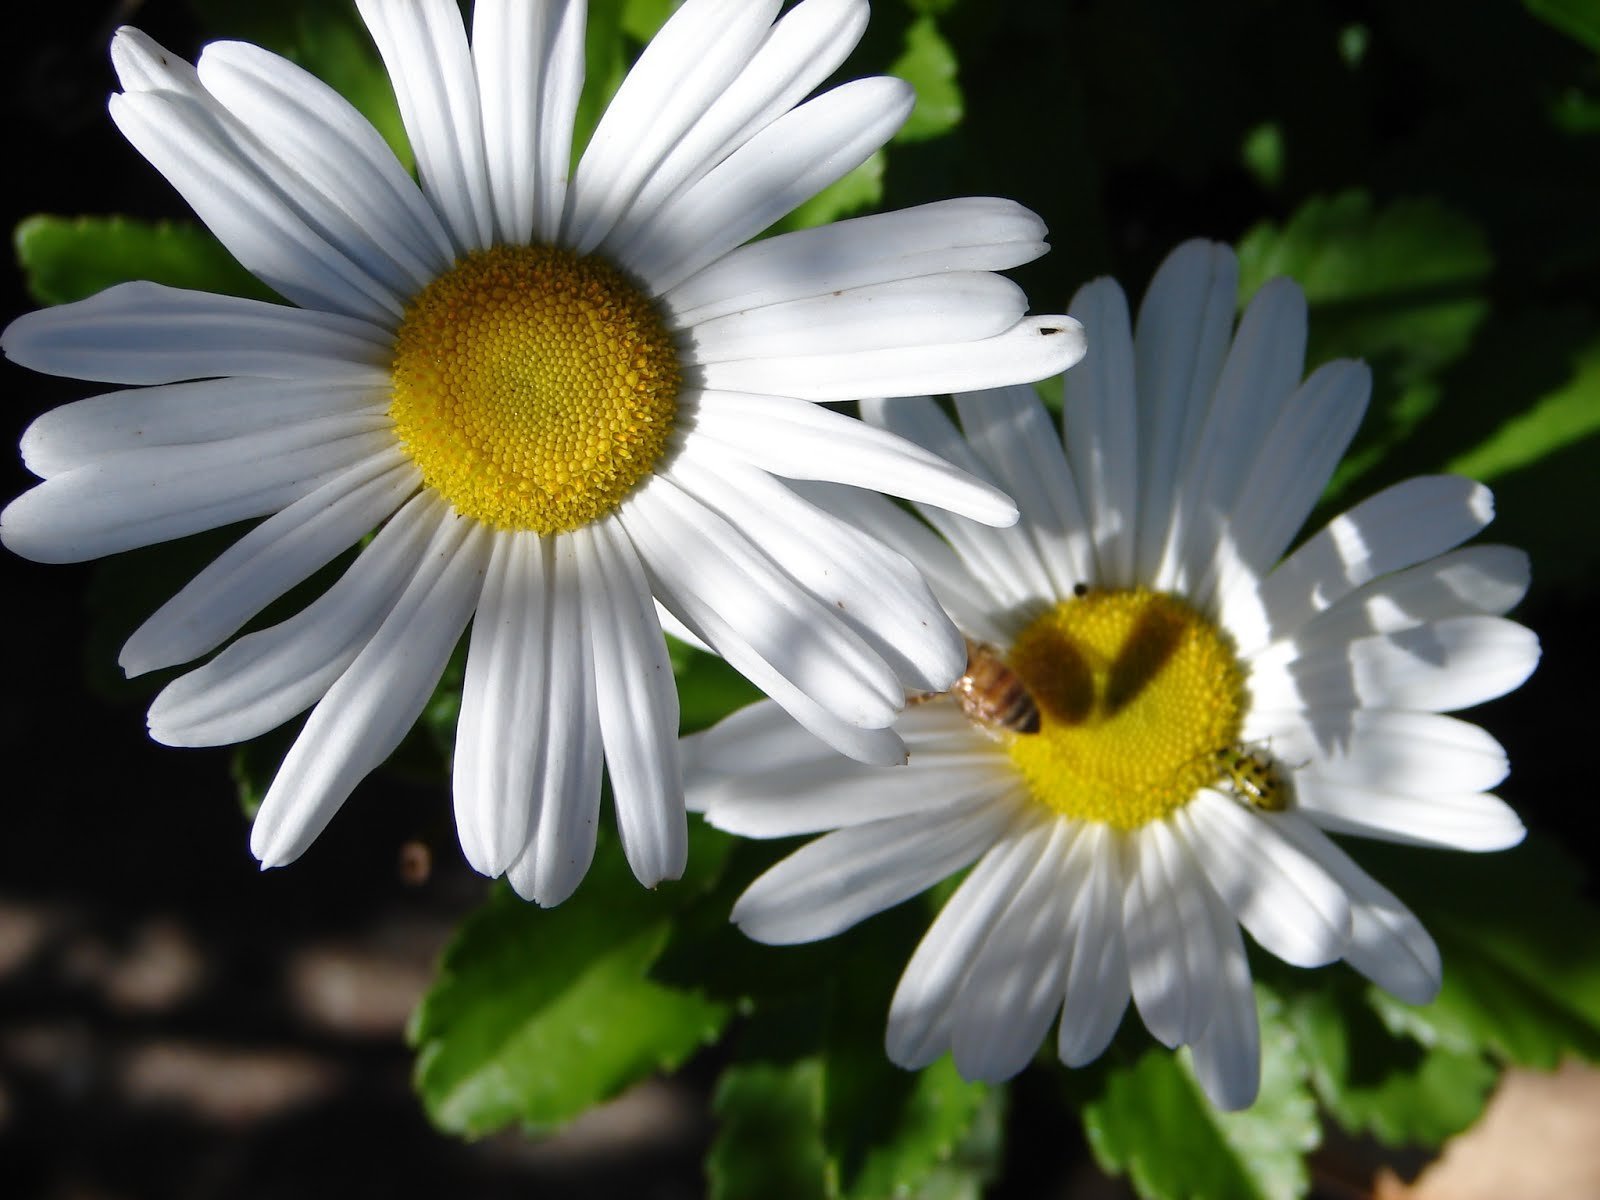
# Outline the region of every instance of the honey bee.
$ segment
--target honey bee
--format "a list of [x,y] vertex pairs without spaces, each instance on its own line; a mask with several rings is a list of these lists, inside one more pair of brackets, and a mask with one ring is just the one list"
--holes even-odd
[[1036,702],[1020,678],[1006,663],[1000,651],[990,645],[967,639],[967,662],[965,670],[949,690],[969,720],[997,738],[1003,733],[1034,734],[1040,729],[1040,713]]
[[1293,795],[1291,779],[1278,761],[1262,750],[1236,744],[1217,751],[1215,756],[1222,783],[1245,803],[1264,811],[1279,812],[1288,808]]

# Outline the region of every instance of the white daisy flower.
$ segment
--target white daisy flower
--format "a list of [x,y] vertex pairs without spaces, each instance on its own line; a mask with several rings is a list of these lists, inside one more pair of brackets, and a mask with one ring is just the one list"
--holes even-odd
[[1463,850],[1503,849],[1524,835],[1516,815],[1487,791],[1508,773],[1503,750],[1478,727],[1440,714],[1500,696],[1526,679],[1540,653],[1532,632],[1501,617],[1527,588],[1526,556],[1502,546],[1455,547],[1491,520],[1489,491],[1462,477],[1412,478],[1352,508],[1285,555],[1359,423],[1371,385],[1363,364],[1334,361],[1302,380],[1307,315],[1301,291],[1285,279],[1264,286],[1233,333],[1237,264],[1227,247],[1192,241],[1172,253],[1150,287],[1134,334],[1118,284],[1105,278],[1082,288],[1071,308],[1090,336],[1090,356],[1067,379],[1062,437],[1028,387],[955,398],[965,437],[925,398],[871,405],[870,418],[1009,490],[1024,514],[1016,527],[996,531],[918,503],[933,531],[884,499],[834,487],[826,501],[916,561],[976,648],[952,696],[910,706],[896,725],[912,753],[907,769],[875,772],[839,757],[762,702],[686,743],[689,801],[719,827],[754,838],[828,832],[769,869],[740,898],[732,917],[755,940],[789,944],[828,937],[975,863],[915,951],[890,1006],[886,1050],[898,1065],[921,1068],[948,1050],[965,1077],[1000,1081],[1025,1067],[1059,1011],[1057,1053],[1068,1066],[1090,1062],[1108,1045],[1131,997],[1150,1032],[1168,1046],[1191,1045],[1197,1079],[1220,1107],[1249,1105],[1259,1085],[1258,1026],[1241,927],[1283,961],[1306,968],[1342,959],[1405,1001],[1426,1002],[1441,982],[1438,952],[1417,919],[1327,836],[1331,832]]
[[810,403],[1041,379],[1082,355],[1082,331],[1065,317],[1027,317],[1020,289],[997,274],[1044,252],[1042,222],[1007,200],[959,199],[743,244],[883,145],[912,110],[911,88],[895,78],[868,78],[804,99],[844,61],[868,20],[865,0],[806,0],[778,19],[779,0],[687,0],[640,56],[569,177],[573,119],[583,75],[586,5],[579,0],[480,0],[467,33],[454,0],[363,0],[359,7],[390,73],[418,165],[420,188],[350,103],[292,63],[247,43],[211,44],[194,68],[130,28],[115,36],[113,120],[241,262],[296,307],[132,282],[13,322],[4,353],[35,371],[132,386],[43,415],[22,440],[26,465],[45,480],[4,510],[0,533],[11,550],[41,561],[80,561],[252,518],[266,517],[135,632],[120,657],[131,676],[188,661],[222,646],[269,603],[378,528],[339,582],[293,618],[246,635],[160,693],[149,712],[152,736],[174,746],[237,743],[312,709],[256,816],[250,846],[268,867],[296,859],[413,724],[474,612],[453,771],[457,826],[471,865],[547,905],[570,895],[593,856],[602,758],[608,766],[625,853],[643,884],[678,876],[686,854],[674,684],[655,602],[836,747],[871,762],[904,757],[891,724],[909,686],[944,686],[961,671],[961,640],[905,559],[802,500],[778,477],[866,484],[995,523],[1015,519],[1011,501],[908,442]]

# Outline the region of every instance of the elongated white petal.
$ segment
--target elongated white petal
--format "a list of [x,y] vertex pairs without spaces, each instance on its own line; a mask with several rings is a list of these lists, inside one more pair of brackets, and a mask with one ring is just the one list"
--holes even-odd
[[366,386],[331,386],[315,381],[234,377],[118,391],[66,404],[42,414],[25,431],[20,444],[26,465],[44,479],[114,454],[157,446],[172,446],[221,441],[285,427],[320,418],[380,411],[389,398],[381,390]]
[[1341,645],[1319,645],[1286,665],[1282,672],[1260,672],[1253,678],[1252,689],[1262,705],[1272,708],[1297,706],[1309,708],[1342,705],[1441,711],[1466,708],[1507,693],[1525,681],[1539,661],[1539,643],[1532,631],[1505,618],[1463,615],[1388,634],[1369,635]]
[[687,829],[676,740],[680,712],[675,680],[642,566],[628,537],[614,521],[600,521],[572,534],[577,550],[581,597],[591,639],[598,716],[623,850],[639,882],[648,887],[682,875],[687,855]]
[[996,841],[984,854],[945,905],[917,947],[900,980],[891,1003],[886,1033],[886,1050],[890,1059],[904,1068],[919,1069],[933,1062],[950,1047],[956,998],[988,936],[1013,895],[1034,868],[1051,836],[1050,822],[1036,822],[1025,829]]
[[[659,476],[624,503],[618,515],[643,558],[656,598],[810,730],[851,756],[884,763],[905,761],[900,739],[886,730],[903,696],[891,672],[865,644],[791,581],[784,577],[732,527]],[[857,737],[855,729],[884,731],[876,736]]]
[[1213,790],[1202,790],[1173,817],[1212,886],[1236,918],[1265,949],[1295,966],[1312,967],[1332,962],[1343,954],[1350,929],[1349,903],[1343,892],[1320,867],[1279,834],[1277,821]]
[[909,397],[934,393],[973,391],[1038,380],[1067,369],[1083,355],[1085,343],[1081,327],[1068,317],[1028,317],[1002,333],[976,341],[799,356],[785,355],[753,360],[709,364],[698,369],[702,386],[711,390],[787,395],[815,401],[844,401],[869,396]]
[[157,447],[104,458],[47,480],[12,502],[0,516],[0,537],[11,551],[46,563],[82,561],[275,512],[395,445],[386,415],[329,418],[287,429],[202,445]]
[[[868,10],[865,0],[803,0],[774,25],[733,78],[712,99],[699,118],[685,128],[639,188],[607,240],[618,247],[649,236],[649,225],[675,194],[697,182],[732,151],[807,96],[842,63],[866,29]],[[708,80],[696,55],[689,75],[695,86],[704,87]]]
[[1000,836],[1012,818],[1008,807],[986,805],[947,811],[935,819],[893,819],[836,831],[813,841],[769,869],[748,888],[733,908],[732,919],[748,937],[769,944],[793,944],[826,938],[907,899],[972,862]]
[[582,607],[576,550],[571,537],[555,537],[546,564],[549,573],[551,605],[549,623],[547,699],[544,710],[539,775],[535,787],[539,807],[527,847],[507,871],[507,878],[519,895],[548,907],[568,898],[585,875],[593,858],[601,793],[603,745],[597,706],[594,665]]
[[402,296],[425,286],[450,266],[455,255],[447,231],[379,133],[340,93],[297,64],[243,41],[207,45],[197,67],[204,87],[250,131],[276,153],[291,170],[281,172],[283,185],[314,193],[350,218],[327,232],[339,235],[338,245],[346,254]]
[[955,404],[964,430],[975,451],[1014,498],[1022,515],[1018,530],[1032,541],[1038,560],[1059,596],[1069,595],[1077,584],[1095,578],[1093,551],[1075,483],[1060,440],[1034,389],[1016,384],[1010,388],[958,394]]
[[1134,342],[1139,430],[1139,509],[1136,541],[1135,578],[1142,581],[1154,580],[1161,566],[1186,450],[1193,446],[1229,346],[1236,295],[1237,264],[1231,249],[1219,244],[1191,240],[1172,252],[1158,269],[1140,307]]
[[1075,832],[1064,820],[1047,823],[1051,835],[1038,863],[1013,892],[1010,905],[991,928],[958,995],[953,1021],[952,1052],[958,1070],[964,1078],[996,1082],[1011,1078],[1029,1063],[1061,1006],[1069,947],[1061,935],[1071,900],[1063,868],[1066,852]]
[[1045,252],[1045,225],[1035,214],[1010,200],[963,197],[791,232],[743,245],[721,257],[660,297],[674,328],[683,329],[749,309],[947,271],[1004,270],[1032,260]]
[[767,473],[708,454],[704,460],[692,444],[672,466],[672,477],[697,499],[744,533],[786,574],[857,635],[888,664],[905,688],[937,692],[949,688],[967,664],[964,641],[910,561],[844,522],[806,503]]
[[573,116],[583,73],[582,47],[587,5],[579,0],[558,0],[554,3],[528,3],[524,0],[484,0],[473,5],[471,49],[479,89],[487,171],[498,243],[518,245],[554,241],[565,195]]
[[1232,914],[1218,897],[1208,892],[1206,898],[1215,940],[1221,955],[1219,992],[1215,1014],[1205,1032],[1192,1043],[1192,1059],[1196,1077],[1212,1103],[1224,1111],[1236,1111],[1252,1104],[1258,1092],[1261,1066],[1259,1021],[1245,948]]
[[1410,795],[1348,785],[1309,775],[1295,787],[1298,808],[1320,827],[1336,833],[1349,834],[1408,844],[1476,852],[1502,850],[1520,843],[1526,832],[1515,812],[1496,796],[1484,793]]
[[1493,515],[1492,495],[1484,486],[1457,476],[1422,476],[1398,483],[1354,506],[1301,545],[1257,587],[1233,588],[1220,596],[1221,618],[1246,658],[1269,640],[1292,634],[1317,613],[1336,604],[1356,588],[1383,574],[1404,569],[1453,548],[1489,523]]
[[477,871],[492,877],[500,875],[522,854],[542,800],[539,789],[547,710],[568,702],[550,691],[547,677],[551,621],[546,542],[535,533],[501,533],[495,536],[469,644],[452,764],[452,788],[458,833],[466,859]]
[[141,282],[119,284],[81,301],[24,314],[7,327],[0,342],[7,357],[22,366],[48,374],[124,384],[157,384],[229,375],[316,380],[331,386],[348,384],[387,388],[391,346],[388,332],[369,322],[332,313],[308,312],[286,306]]
[[1017,286],[1002,276],[984,272],[951,272],[936,276],[894,281],[766,306],[699,323],[683,332],[681,360],[689,366],[759,359],[776,355],[842,354],[953,341],[970,341],[996,335],[1010,328],[1026,311],[1026,298]]
[[1337,707],[1303,713],[1253,714],[1244,731],[1247,740],[1265,744],[1280,762],[1305,765],[1296,771],[1296,781],[1313,777],[1347,785],[1419,795],[1444,795],[1485,790],[1498,784],[1508,775],[1507,755],[1496,740],[1479,727],[1456,718],[1436,714]]
[[458,520],[444,526],[449,541],[418,563],[418,570],[371,639],[315,707],[280,768],[261,805],[252,828],[251,849],[266,868],[297,859],[321,831],[359,781],[391,753],[421,713],[471,615],[479,595],[492,533],[478,523]]
[[1129,855],[1123,899],[1124,930],[1132,996],[1150,1034],[1171,1048],[1194,1041],[1212,1019],[1219,985],[1219,956],[1203,892],[1209,885],[1180,839],[1165,821],[1153,821],[1127,836],[1123,844]]
[[618,261],[657,294],[667,291],[756,234],[864,161],[888,140],[909,115],[915,99],[909,84],[887,76],[857,80],[837,87],[779,117],[670,202],[650,225],[650,237],[630,246],[610,248]]
[[357,5],[386,66],[415,157],[423,189],[440,214],[461,251],[482,249],[493,242],[494,224],[478,85],[460,12],[452,0],[414,0],[400,5],[383,0],[357,0]]
[[1200,424],[1187,433],[1180,455],[1180,470],[1160,565],[1148,580],[1157,588],[1194,587],[1197,575],[1212,561],[1219,538],[1230,532],[1233,506],[1285,401],[1297,387],[1303,371],[1306,336],[1306,307],[1303,294],[1294,282],[1280,277],[1265,284],[1252,299],[1234,337],[1208,405],[1191,408],[1185,420],[1200,418]]
[[1307,854],[1316,859],[1351,899],[1352,931],[1345,957],[1352,967],[1409,1004],[1427,1004],[1437,995],[1443,975],[1438,947],[1416,917],[1391,893],[1365,873],[1344,852],[1307,821],[1289,821],[1284,828]]
[[1069,305],[1069,314],[1082,323],[1089,349],[1082,364],[1064,376],[1062,438],[1085,508],[1098,564],[1097,580],[1105,587],[1128,587],[1135,584],[1135,553],[1140,494],[1133,335],[1125,296],[1116,281],[1104,277],[1082,287]]
[[418,562],[451,519],[444,503],[422,492],[391,519],[333,587],[299,613],[276,626],[244,636],[204,666],[173,681],[155,699],[148,714],[153,739],[168,745],[218,745],[245,740],[271,729],[315,703],[368,642],[413,575]]
[[1058,1056],[1067,1066],[1080,1066],[1098,1057],[1114,1037],[1130,998],[1130,984],[1123,929],[1122,895],[1125,887],[1117,834],[1103,825],[1088,825],[1080,830],[1069,854],[1084,861],[1083,868],[1069,862],[1068,873],[1081,880],[1063,935],[1070,939],[1071,951],[1057,1044]]
[[695,399],[694,433],[717,442],[753,466],[790,479],[825,480],[924,502],[989,525],[1006,525],[1016,521],[1017,508],[1001,490],[968,475],[909,440],[809,402],[785,397],[703,392]]
[[743,69],[769,29],[779,7],[778,0],[689,0],[665,23],[641,53],[602,116],[573,177],[570,202],[563,225],[563,242],[586,254],[602,244],[650,176]]
[[[1192,593],[1195,602],[1208,607],[1215,592],[1224,593],[1266,574],[1290,544],[1324,490],[1363,415],[1371,387],[1370,371],[1364,364],[1340,361],[1321,366],[1284,405],[1249,470],[1240,472],[1245,480],[1236,500],[1227,507],[1210,509],[1224,522],[1199,541],[1192,541],[1187,552],[1196,578]],[[1232,468],[1231,449],[1219,447],[1214,452]]]
[[420,475],[399,446],[392,446],[338,475],[258,525],[214,561],[134,632],[119,655],[119,664],[130,677],[195,658],[214,649],[275,600],[358,542],[363,535],[383,523],[421,484]]

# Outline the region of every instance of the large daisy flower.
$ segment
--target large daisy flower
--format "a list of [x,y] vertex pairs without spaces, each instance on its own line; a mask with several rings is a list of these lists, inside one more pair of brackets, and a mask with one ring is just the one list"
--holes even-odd
[[236,743],[312,709],[256,816],[250,845],[266,866],[294,860],[414,722],[473,615],[453,770],[457,827],[468,860],[544,904],[569,895],[593,854],[604,758],[626,856],[645,885],[680,874],[686,851],[674,683],[655,602],[833,745],[867,760],[893,762],[905,752],[890,726],[907,685],[942,687],[961,672],[962,642],[905,559],[802,500],[778,477],[868,484],[995,523],[1014,519],[1010,500],[909,443],[811,402],[1019,382],[1063,369],[1082,353],[1081,331],[1065,317],[1028,318],[1019,288],[995,274],[1044,252],[1036,216],[1003,199],[960,199],[743,244],[880,147],[911,112],[911,88],[894,78],[866,78],[805,99],[841,62],[865,29],[865,0],[805,0],[776,21],[779,0],[687,0],[642,53],[568,178],[584,55],[583,0],[481,0],[467,32],[454,0],[363,0],[359,8],[387,66],[418,165],[420,188],[368,123],[337,92],[284,59],[245,43],[212,44],[193,67],[130,28],[115,36],[112,118],[238,259],[294,306],[132,283],[13,322],[4,353],[35,371],[134,386],[48,412],[23,437],[26,464],[45,481],[6,508],[0,531],[11,550],[42,561],[75,561],[267,516],[132,635],[120,658],[130,675],[179,664],[215,650],[293,586],[378,529],[334,586],[287,621],[245,635],[161,692],[149,713],[152,736],[175,746]]
[[1005,487],[1024,514],[1016,527],[996,531],[918,503],[925,524],[881,498],[835,488],[815,493],[916,562],[973,645],[971,666],[951,694],[908,707],[896,726],[911,750],[908,768],[877,772],[840,758],[763,702],[689,742],[689,798],[716,826],[756,838],[831,831],[779,862],[745,891],[732,916],[750,937],[776,944],[824,939],[973,865],[916,949],[890,1005],[886,1050],[897,1064],[920,1068],[949,1050],[964,1076],[998,1081],[1023,1068],[1059,1012],[1058,1055],[1069,1066],[1095,1059],[1116,1032],[1130,996],[1151,1033],[1168,1046],[1191,1045],[1198,1080],[1220,1107],[1250,1104],[1259,1083],[1258,1027],[1241,927],[1283,961],[1307,968],[1342,959],[1405,1001],[1426,1002],[1441,982],[1437,948],[1413,915],[1327,836],[1331,832],[1464,850],[1503,849],[1524,834],[1516,815],[1488,790],[1508,772],[1503,750],[1478,727],[1442,714],[1496,697],[1522,683],[1539,657],[1534,635],[1502,617],[1527,587],[1526,556],[1503,546],[1456,547],[1491,520],[1489,491],[1463,477],[1415,477],[1356,505],[1286,554],[1362,417],[1371,382],[1361,363],[1330,362],[1302,381],[1307,316],[1301,291],[1285,279],[1264,286],[1233,333],[1237,264],[1227,247],[1192,241],[1171,254],[1149,289],[1134,334],[1119,286],[1106,278],[1085,286],[1071,308],[1090,336],[1089,358],[1066,379],[1062,436],[1028,387],[955,397],[965,439],[931,401],[910,399],[870,405],[870,419]]

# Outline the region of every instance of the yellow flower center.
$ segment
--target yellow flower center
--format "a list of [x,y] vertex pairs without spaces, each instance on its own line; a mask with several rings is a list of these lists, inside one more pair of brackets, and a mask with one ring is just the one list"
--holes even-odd
[[429,485],[463,514],[500,530],[530,530],[548,534],[575,529],[613,510],[658,462],[673,427],[680,374],[676,350],[652,302],[619,271],[599,260],[544,246],[502,246],[468,255],[412,299],[396,337],[391,412],[401,441]]
[[1166,816],[1185,804],[1199,788],[1219,784],[1219,751],[1236,743],[1245,708],[1244,678],[1229,637],[1190,606],[1170,595],[1140,590],[1094,591],[1062,602],[1033,621],[1015,641],[1007,663],[1033,695],[1040,712],[1039,732],[1005,737],[1006,748],[1039,802],[1068,816],[1129,830]]

